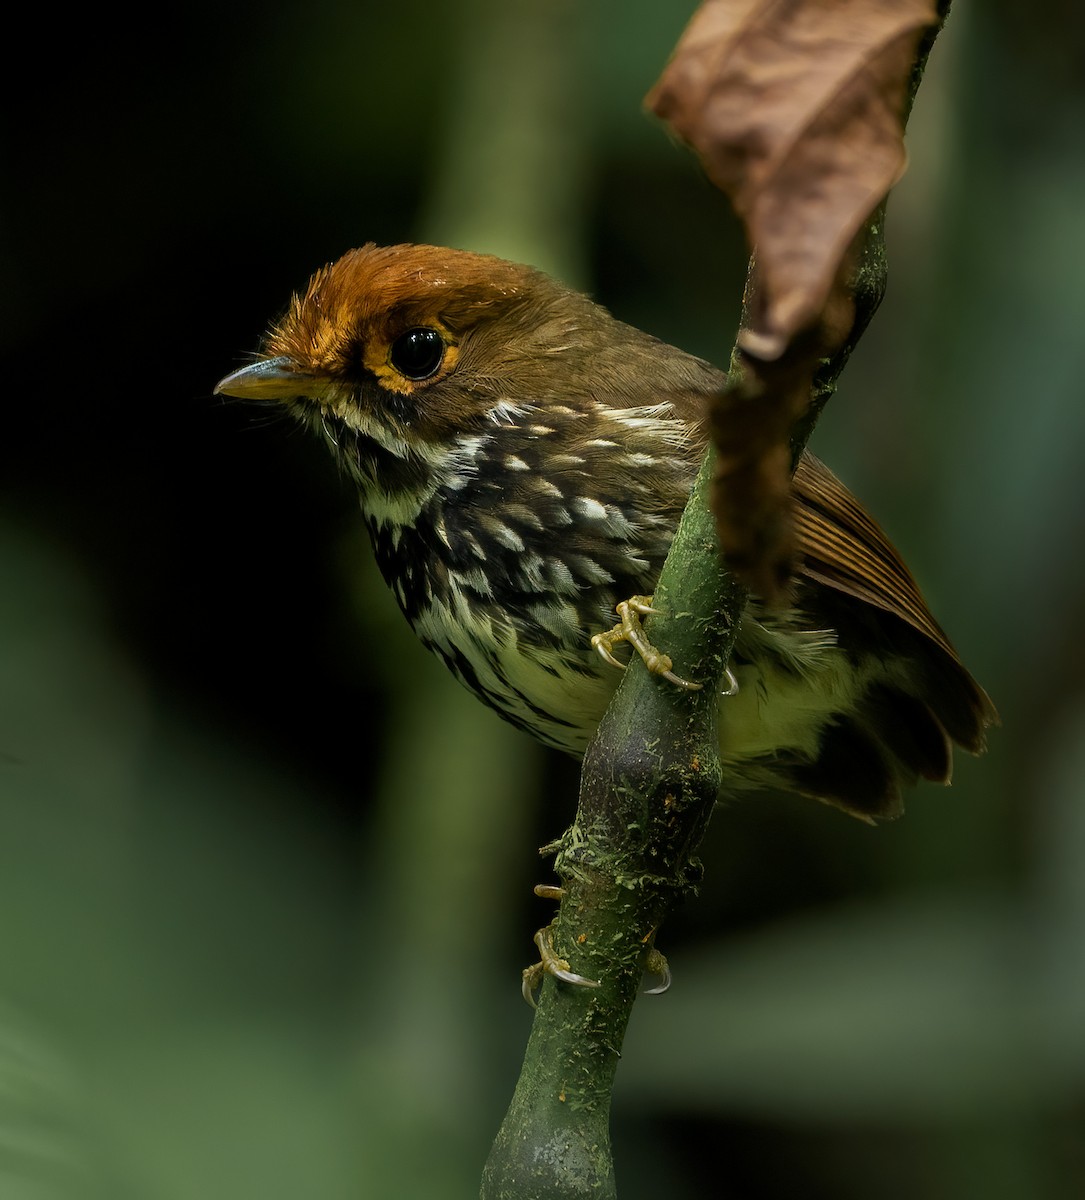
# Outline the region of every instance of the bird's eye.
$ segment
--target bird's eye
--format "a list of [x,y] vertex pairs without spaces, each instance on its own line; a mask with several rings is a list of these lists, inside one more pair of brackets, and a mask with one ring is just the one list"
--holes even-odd
[[398,337],[390,347],[389,360],[393,368],[408,379],[418,381],[428,378],[438,370],[444,357],[445,343],[441,335],[435,328],[419,327],[409,330]]

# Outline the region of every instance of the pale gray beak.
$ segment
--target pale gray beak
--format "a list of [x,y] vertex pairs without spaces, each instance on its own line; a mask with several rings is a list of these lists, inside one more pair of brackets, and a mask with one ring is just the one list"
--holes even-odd
[[322,391],[326,384],[314,375],[298,370],[290,358],[284,356],[262,360],[237,370],[220,380],[214,390],[214,394],[224,394],[245,399],[271,399],[284,400],[300,396],[314,397]]

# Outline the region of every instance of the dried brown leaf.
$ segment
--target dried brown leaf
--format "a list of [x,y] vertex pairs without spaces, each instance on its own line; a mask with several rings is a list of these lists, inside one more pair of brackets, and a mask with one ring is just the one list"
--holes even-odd
[[718,460],[713,499],[721,545],[732,571],[767,599],[782,598],[790,569],[792,538],[787,512],[791,463],[788,438],[808,404],[814,370],[850,340],[856,314],[849,286],[853,255],[870,219],[904,168],[903,127],[919,45],[940,20],[934,0],[703,0],[647,102],[697,152],[710,178],[730,197],[756,257],[738,340],[740,375],[720,397],[709,419]]
[[796,333],[817,321],[853,239],[905,167],[903,124],[910,77],[920,39],[940,19],[931,0],[707,0],[694,15],[647,103],[697,151],[710,178],[730,197],[757,252],[762,305],[743,334],[742,349],[766,361],[780,356]]

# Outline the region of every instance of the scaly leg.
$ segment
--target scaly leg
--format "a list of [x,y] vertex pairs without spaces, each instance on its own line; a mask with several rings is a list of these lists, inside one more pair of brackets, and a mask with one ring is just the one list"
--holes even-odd
[[[599,987],[600,983],[572,972],[567,961],[556,954],[553,946],[551,926],[537,932],[534,939],[540,953],[540,961],[524,969],[523,974],[522,991],[524,998],[532,1007],[536,1007],[535,996],[547,973],[562,981],[576,986]],[[666,992],[671,985],[672,977],[666,957],[652,945],[646,948],[643,967],[645,974],[657,976],[660,982],[656,987],[643,989],[644,994],[654,995]],[[564,895],[564,888],[541,884],[535,886],[534,893],[542,898],[560,901]]]
[[623,642],[630,644],[639,655],[650,672],[661,676],[679,687],[689,691],[700,690],[702,685],[682,678],[672,671],[673,663],[671,658],[654,647],[645,636],[640,617],[659,611],[652,608],[652,597],[635,596],[615,606],[621,621],[609,631],[591,636],[591,644],[608,663],[620,669],[625,669],[625,664],[613,655],[613,648]]
[[571,971],[569,962],[559,956],[554,949],[551,928],[537,931],[534,940],[541,956],[540,961],[527,968],[523,972],[522,992],[525,999],[532,1007],[536,1007],[534,995],[547,973],[563,982],[579,986],[596,988],[600,986],[599,981],[592,980]]

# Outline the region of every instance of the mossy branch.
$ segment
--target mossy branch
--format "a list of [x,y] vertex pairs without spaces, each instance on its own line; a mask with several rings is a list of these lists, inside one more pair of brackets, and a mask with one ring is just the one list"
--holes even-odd
[[698,869],[694,857],[718,793],[721,776],[717,744],[718,684],[726,668],[734,632],[730,617],[740,614],[746,594],[722,569],[706,499],[711,465],[707,458],[654,596],[661,615],[650,619],[651,636],[671,648],[683,671],[706,686],[699,692],[685,692],[645,670],[639,660],[627,671],[585,758],[577,820],[561,841],[555,865],[566,892],[551,932],[555,949],[577,973],[600,982],[597,988],[564,985],[545,979],[521,1077],[487,1165],[482,1194],[488,1200],[615,1195],[609,1140],[610,1091],[624,1034],[655,931],[681,895],[695,885]]
[[[685,692],[634,661],[622,681],[585,756],[576,821],[556,846],[556,868],[565,892],[549,933],[555,950],[576,973],[598,982],[596,987],[574,986],[545,977],[519,1081],[484,1171],[481,1200],[557,1200],[576,1196],[617,1197],[609,1134],[611,1089],[628,1021],[658,928],[679,901],[695,889],[701,870],[696,854],[718,796],[721,779],[719,751],[720,690],[748,593],[723,566],[708,498],[713,472],[713,452],[708,450],[657,586],[645,633],[672,657],[677,672],[704,685],[700,691]],[[848,290],[852,310],[846,338],[817,363],[810,386],[810,404],[790,437],[796,463],[853,349],[885,293],[884,203],[871,217],[859,238]],[[752,373],[736,344],[727,389],[730,400],[757,403],[767,372]],[[912,82],[913,98],[934,36],[922,45]]]
[[[687,692],[652,674],[634,657],[585,756],[576,821],[556,846],[556,869],[565,893],[550,933],[555,950],[575,972],[599,983],[595,988],[566,985],[546,976],[517,1088],[488,1160],[483,1180],[482,1200],[551,1200],[578,1195],[616,1196],[609,1135],[611,1089],[625,1031],[657,929],[679,901],[695,889],[701,871],[696,856],[722,783],[719,750],[720,691],[748,593],[722,565],[708,499],[715,465],[708,451],[659,580],[646,630],[655,644],[666,647],[680,673],[703,684],[701,691]],[[810,411],[793,436],[793,449],[797,460],[854,346],[885,292],[886,269],[881,208],[869,222],[854,278],[855,321],[845,345],[815,373]],[[750,391],[736,347],[728,387],[738,393]]]

